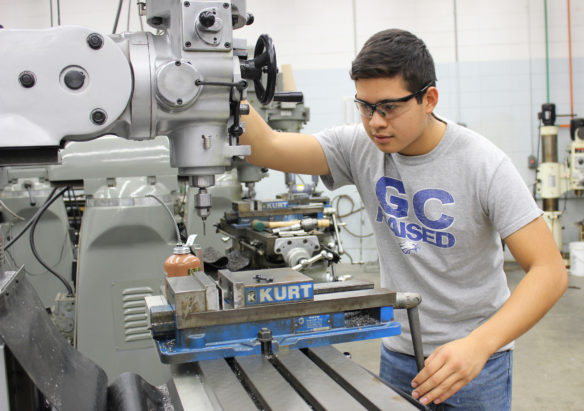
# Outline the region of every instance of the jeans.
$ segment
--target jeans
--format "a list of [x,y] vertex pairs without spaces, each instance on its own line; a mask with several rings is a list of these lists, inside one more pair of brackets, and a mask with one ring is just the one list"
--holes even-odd
[[[511,410],[512,376],[512,363],[513,358],[512,350],[494,353],[489,359],[477,377],[441,404],[429,406],[433,410],[449,410],[453,409],[466,410],[507,411]],[[417,374],[416,362],[414,357],[388,350],[382,343],[381,354],[380,377],[410,395],[413,390],[410,383]]]

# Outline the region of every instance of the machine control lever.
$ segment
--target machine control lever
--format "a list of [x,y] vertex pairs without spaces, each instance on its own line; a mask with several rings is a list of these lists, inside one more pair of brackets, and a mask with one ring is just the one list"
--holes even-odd
[[234,87],[240,91],[241,91],[247,87],[248,83],[244,80],[243,80],[236,82],[217,82],[205,81],[198,79],[196,80],[195,81],[195,85],[198,86],[202,86],[206,85],[211,86],[217,86]]
[[329,261],[333,259],[334,255],[331,253],[325,250],[323,250],[318,254],[308,259],[303,259],[296,265],[292,267],[291,268],[296,271],[300,271],[301,270],[309,267],[316,262],[321,260],[324,259],[329,260]]
[[[244,131],[240,124],[240,116],[242,108],[243,108],[245,112],[245,105],[240,104],[242,92],[247,88],[248,84],[244,79],[240,81],[231,83],[227,82],[215,82],[205,81],[198,79],[194,82],[196,86],[202,86],[206,85],[211,86],[226,86],[234,88],[240,92],[240,100],[232,102],[232,113],[234,118],[233,125],[229,129],[229,135],[238,139]],[[244,112],[244,114],[249,114],[249,106],[247,106],[247,113]]]
[[335,238],[337,242],[338,253],[341,255],[344,254],[344,250],[341,241],[338,227],[340,225],[337,220],[337,213],[335,208],[329,207],[324,210],[324,214],[327,215],[331,215],[332,220],[334,229],[335,231]]
[[424,358],[421,334],[421,329],[419,317],[418,306],[421,303],[422,299],[420,295],[416,293],[412,293],[396,292],[396,300],[394,308],[405,308],[407,311],[408,318],[416,362],[418,372],[424,368]]
[[410,329],[416,362],[418,371],[421,371],[424,367],[424,358],[422,342],[419,316],[418,307],[407,308],[408,321],[410,326]]

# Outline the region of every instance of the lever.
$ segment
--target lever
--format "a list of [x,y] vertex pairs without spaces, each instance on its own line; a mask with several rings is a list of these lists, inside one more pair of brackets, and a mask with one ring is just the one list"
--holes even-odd
[[324,213],[326,215],[331,215],[335,232],[335,236],[337,243],[338,252],[341,256],[344,252],[344,250],[341,241],[338,227],[339,225],[336,216],[336,209],[335,209],[331,207],[327,207],[329,208],[325,208]]
[[329,260],[329,261],[333,259],[333,254],[325,250],[323,250],[318,254],[308,259],[301,259],[299,263],[291,268],[296,271],[300,271],[301,270],[309,267],[316,262],[321,260],[324,259]]
[[396,292],[396,299],[395,308],[405,308],[407,311],[408,318],[416,363],[418,371],[421,371],[424,367],[424,358],[421,334],[421,329],[419,317],[418,306],[421,303],[422,299],[419,294],[414,293]]

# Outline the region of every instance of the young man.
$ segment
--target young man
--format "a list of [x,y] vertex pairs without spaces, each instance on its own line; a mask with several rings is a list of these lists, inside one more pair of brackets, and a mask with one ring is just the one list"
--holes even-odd
[[[332,189],[348,184],[355,184],[366,207],[377,241],[382,288],[421,293],[423,301],[419,308],[426,367],[417,373],[408,325],[404,310],[396,310],[396,318],[402,325],[402,336],[383,339],[380,376],[427,404],[470,409],[510,410],[513,341],[533,326],[561,296],[567,287],[567,276],[562,259],[545,222],[529,191],[507,156],[486,139],[474,132],[432,114],[439,100],[433,61],[423,42],[411,33],[399,30],[387,30],[376,34],[368,40],[352,64],[351,75],[356,87],[356,103],[362,118],[362,125],[336,127],[314,135],[275,132],[253,111],[245,119],[246,131],[240,142],[253,146],[249,162],[282,171],[318,175]],[[503,269],[502,239],[527,274],[510,295]]]

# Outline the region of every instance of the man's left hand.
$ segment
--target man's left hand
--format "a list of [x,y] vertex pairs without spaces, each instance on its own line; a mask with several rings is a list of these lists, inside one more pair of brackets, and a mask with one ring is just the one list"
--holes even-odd
[[442,403],[475,378],[481,371],[491,354],[469,336],[448,343],[437,348],[425,361],[425,366],[412,381],[413,390],[412,395],[415,399],[420,399],[421,404]]

